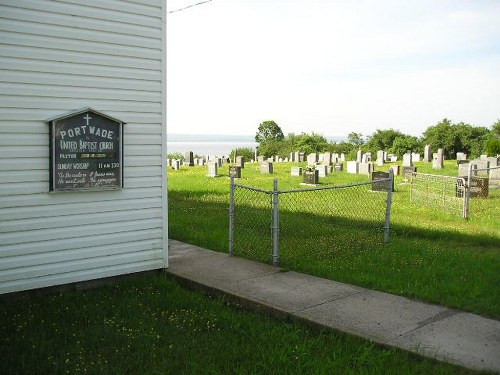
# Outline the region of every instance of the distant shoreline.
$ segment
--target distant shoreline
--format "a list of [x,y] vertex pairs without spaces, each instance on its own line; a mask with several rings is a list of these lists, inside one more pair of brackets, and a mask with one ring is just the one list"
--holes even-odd
[[[195,134],[167,133],[167,142],[237,142],[250,143],[255,142],[255,135],[235,135],[213,134]],[[332,142],[336,142],[347,141],[347,136],[324,136],[328,141]]]

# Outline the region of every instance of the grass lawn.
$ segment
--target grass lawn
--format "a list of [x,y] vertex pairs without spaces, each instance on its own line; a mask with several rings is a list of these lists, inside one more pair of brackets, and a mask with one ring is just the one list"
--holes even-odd
[[[354,195],[339,200],[345,212],[349,212],[349,219],[320,211],[326,199],[317,193],[307,198],[309,207],[321,207],[314,212],[296,204],[293,209],[283,208],[281,213],[280,244],[282,267],[352,284],[415,298],[500,319],[500,189],[491,189],[488,199],[472,199],[470,220],[464,220],[457,214],[442,211],[438,208],[416,205],[410,202],[409,187],[400,176],[396,178],[392,211],[391,240],[389,244],[383,244],[383,233],[374,226],[383,224],[383,212],[381,219],[363,221],[356,215],[365,204],[380,199],[380,192],[367,199]],[[183,167],[178,171],[169,170],[169,237],[218,251],[228,252],[228,224],[229,190],[228,166],[219,169],[220,178],[208,178],[206,167]],[[272,248],[269,209],[243,202],[237,208],[238,212],[246,212],[250,224],[235,231],[235,254],[269,262]],[[273,178],[278,178],[280,190],[300,188],[301,177],[290,176],[291,163],[274,163],[274,175],[260,175],[259,164],[247,164],[238,183],[272,191]],[[342,173],[333,174],[320,180],[323,185],[338,185],[368,181],[367,176]],[[458,169],[454,161],[447,161],[443,170],[432,170],[429,163],[416,163],[419,172],[456,176]],[[244,244],[256,245],[248,252],[240,251]],[[328,203],[335,198],[327,198]]]
[[368,341],[337,332],[308,327],[237,309],[219,298],[212,298],[184,289],[161,272],[124,279],[111,286],[88,290],[51,294],[42,296],[26,295],[0,298],[0,374],[242,374],[464,374],[473,372],[392,348],[384,348]]

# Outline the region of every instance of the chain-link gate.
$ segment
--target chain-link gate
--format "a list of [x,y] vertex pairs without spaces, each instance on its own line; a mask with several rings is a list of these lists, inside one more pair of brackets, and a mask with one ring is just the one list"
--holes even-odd
[[488,205],[488,201],[474,198],[488,198],[489,194],[489,189],[500,185],[500,166],[478,169],[476,165],[470,164],[468,170],[468,175],[463,177],[456,177],[413,172],[411,176],[410,187],[410,201],[414,203],[433,207],[437,207],[442,210],[461,215],[465,219],[470,218],[471,206],[472,201],[474,213],[480,213]]
[[418,173],[415,172],[411,174],[410,187],[410,201],[417,204],[438,207],[443,210],[462,215],[466,218],[467,212],[467,205],[466,182],[465,178],[430,174]]
[[344,246],[366,248],[376,242],[389,242],[393,181],[393,176],[391,172],[388,178],[383,178],[373,181],[349,185],[320,187],[292,190],[278,190],[278,180],[275,179],[274,190],[270,191],[237,184],[231,179],[230,205],[229,252],[256,260],[271,263],[277,266],[281,263],[288,264],[291,259],[317,257]]

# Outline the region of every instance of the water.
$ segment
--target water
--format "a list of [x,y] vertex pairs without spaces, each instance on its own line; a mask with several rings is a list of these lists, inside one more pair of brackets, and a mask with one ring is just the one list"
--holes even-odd
[[231,136],[201,135],[197,136],[189,135],[170,135],[167,139],[167,153],[180,153],[184,155],[186,151],[192,151],[194,155],[205,156],[210,155],[225,156],[229,156],[232,150],[236,148],[250,148],[254,149],[258,145],[255,141],[251,141],[252,137],[250,136]]

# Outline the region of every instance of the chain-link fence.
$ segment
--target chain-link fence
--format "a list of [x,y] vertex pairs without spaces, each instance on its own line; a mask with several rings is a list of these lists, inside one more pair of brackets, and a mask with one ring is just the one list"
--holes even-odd
[[436,207],[449,212],[465,216],[467,208],[466,203],[466,195],[465,191],[466,183],[466,179],[462,177],[455,177],[439,175],[419,173],[411,173],[410,188],[410,200],[412,203]]
[[241,185],[231,182],[230,227],[230,253],[276,265],[280,264],[286,266],[297,261],[320,260],[325,257],[332,256],[345,247],[366,249],[377,242],[381,243],[389,241],[390,219],[393,186],[393,177],[392,172],[388,178],[358,184],[309,188],[293,190],[278,190],[278,182],[276,178],[273,192]]
[[456,177],[412,172],[410,186],[410,201],[414,203],[438,208],[442,210],[461,215],[463,218],[468,219],[473,211],[476,215],[486,210],[489,204],[487,200],[481,198],[488,198],[490,194],[490,188],[498,188],[500,185],[500,166],[479,169],[472,163],[468,170],[468,175],[463,177]]

